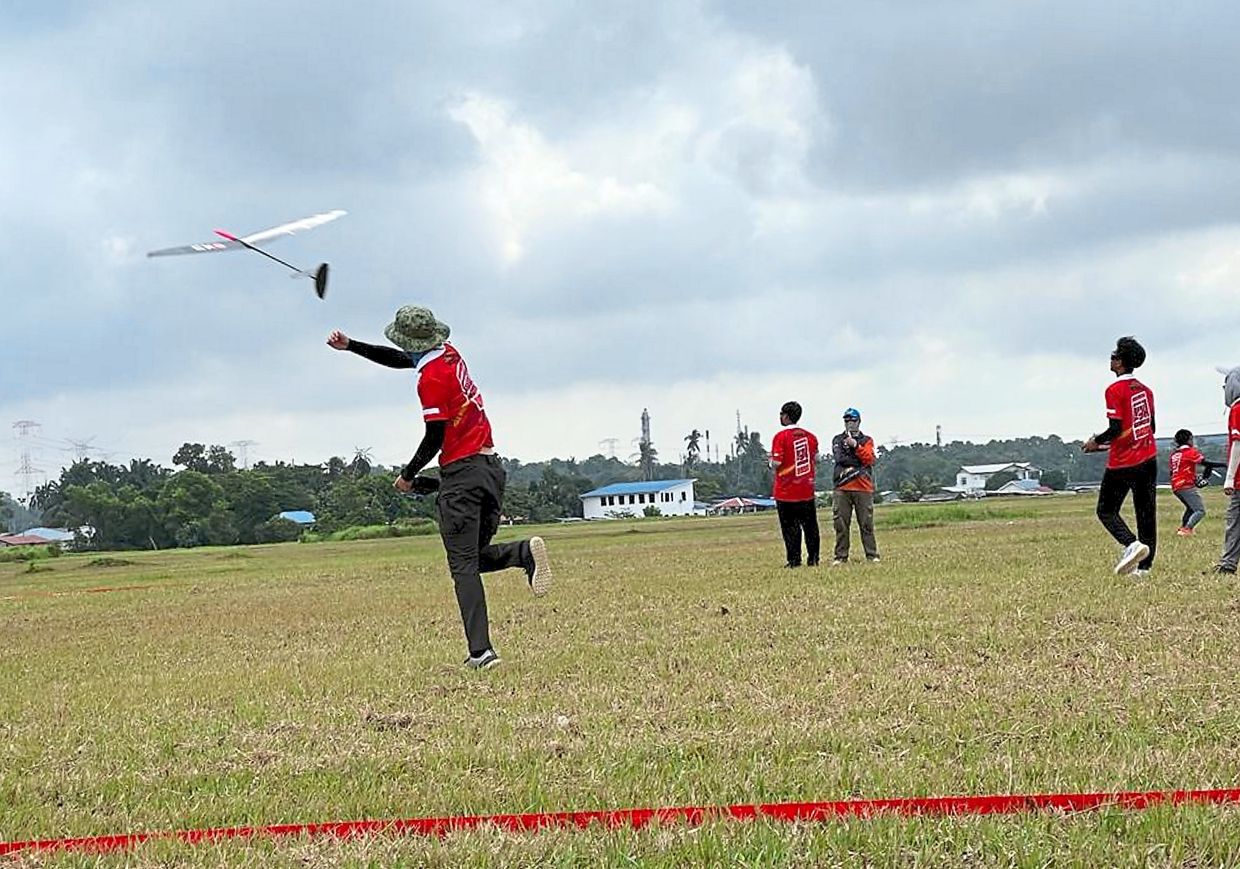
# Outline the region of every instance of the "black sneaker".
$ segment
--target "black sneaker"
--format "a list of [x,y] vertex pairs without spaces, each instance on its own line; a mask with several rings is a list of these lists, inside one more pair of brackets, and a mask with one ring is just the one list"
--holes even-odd
[[500,664],[501,660],[497,653],[493,649],[489,649],[476,657],[471,655],[465,659],[464,666],[473,670],[488,670]]
[[1233,576],[1237,573],[1236,568],[1221,564],[1216,566],[1208,573],[1212,575]]
[[785,569],[790,569],[802,567],[801,566],[800,562],[794,563],[789,562],[782,566]]
[[553,574],[548,555],[545,541],[541,537],[535,536],[529,539],[526,551],[525,568],[527,575],[527,581],[535,597],[541,597],[549,591],[553,578]]

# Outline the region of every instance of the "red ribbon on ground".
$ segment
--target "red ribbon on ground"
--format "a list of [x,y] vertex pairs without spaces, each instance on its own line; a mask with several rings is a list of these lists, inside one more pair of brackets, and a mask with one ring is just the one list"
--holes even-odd
[[149,841],[172,840],[194,844],[255,837],[326,836],[343,839],[369,835],[391,834],[442,835],[483,827],[492,827],[513,833],[565,827],[643,828],[653,823],[698,825],[717,819],[741,820],[770,819],[791,822],[827,821],[847,817],[867,818],[882,815],[913,816],[991,815],[1039,811],[1080,812],[1112,807],[1137,810],[1163,804],[1240,804],[1240,789],[930,797],[925,798],[863,799],[823,802],[693,807],[678,807],[357,821],[217,828],[24,841],[0,842],[0,856],[23,851],[73,851],[112,852],[125,850]]

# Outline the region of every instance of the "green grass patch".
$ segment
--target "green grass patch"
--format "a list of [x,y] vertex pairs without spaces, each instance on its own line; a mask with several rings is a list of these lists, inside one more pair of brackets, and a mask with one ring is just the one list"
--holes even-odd
[[[461,623],[441,544],[435,537],[252,546],[247,559],[224,560],[219,550],[125,554],[131,566],[76,569],[76,555],[28,577],[20,564],[0,564],[0,828],[8,839],[288,822],[923,795],[1230,787],[1240,776],[1240,672],[1235,665],[1236,583],[1205,575],[1221,542],[1222,498],[1207,491],[1209,515],[1194,538],[1174,537],[1179,503],[1160,497],[1162,540],[1153,575],[1139,581],[1112,575],[1117,549],[1093,517],[1093,498],[1057,498],[1015,505],[906,505],[924,517],[962,506],[984,512],[930,527],[879,525],[880,563],[786,570],[775,515],[500,529],[501,540],[538,533],[547,539],[557,578],[550,596],[534,600],[519,569],[485,577],[493,639],[505,663],[487,674],[464,671]],[[480,831],[440,840],[381,837],[348,843],[295,839],[190,847],[165,842],[113,857],[46,855],[36,865],[460,865],[1233,865],[1240,860],[1240,826],[1235,809],[1185,806],[1154,811],[973,818],[878,819],[791,826],[764,822],[625,831],[567,830],[517,835]],[[149,587],[106,594],[60,592],[132,585]]]
[[421,536],[438,534],[438,528],[435,522],[429,519],[410,519],[391,524],[360,526],[352,526],[327,534],[308,532],[302,535],[301,541],[306,543],[339,542]]
[[931,528],[955,523],[1005,520],[1032,519],[1040,514],[1034,506],[1000,506],[992,504],[951,502],[944,504],[904,504],[880,507],[875,511],[875,528]]

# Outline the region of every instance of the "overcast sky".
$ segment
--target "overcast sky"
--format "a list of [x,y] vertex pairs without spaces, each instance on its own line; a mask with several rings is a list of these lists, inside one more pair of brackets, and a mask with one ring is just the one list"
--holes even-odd
[[[74,440],[90,439],[117,461],[145,455],[167,465],[180,443],[252,441],[250,459],[320,461],[368,446],[380,462],[406,462],[422,433],[413,379],[324,346],[332,327],[374,342],[400,304],[424,303],[446,322],[484,392],[501,453],[525,460],[597,454],[608,437],[627,458],[646,406],[661,458],[674,459],[692,427],[729,437],[737,416],[769,440],[782,401],[800,400],[807,425],[829,435],[852,404],[880,442],[970,439],[1056,433],[1071,439],[1101,429],[1109,352],[1117,335],[1133,333],[1148,347],[1161,431],[1222,429],[1219,364],[1240,364],[1240,206],[1239,7],[1229,2],[633,2],[621,4],[546,2],[86,2],[15,0],[0,14],[0,424],[0,488],[20,492],[15,420],[42,423],[32,460],[54,479]],[[246,232],[335,207],[349,216],[270,248],[296,264],[332,263],[327,300],[271,262],[248,252],[147,260],[147,250],[209,239],[215,226]]]

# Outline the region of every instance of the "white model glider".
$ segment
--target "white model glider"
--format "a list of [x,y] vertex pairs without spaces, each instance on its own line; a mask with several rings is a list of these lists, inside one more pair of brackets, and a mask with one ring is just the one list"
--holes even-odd
[[322,263],[313,271],[303,270],[258,248],[257,243],[314,228],[334,220],[346,214],[345,210],[333,210],[286,223],[244,236],[237,236],[219,228],[214,232],[224,240],[199,243],[162,249],[148,252],[148,257],[220,252],[229,250],[246,249],[259,253],[293,270],[295,277],[305,276],[314,279],[316,294],[321,298],[325,296],[328,272],[328,264]]

